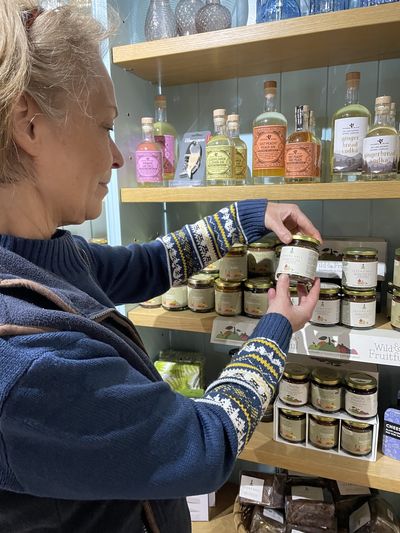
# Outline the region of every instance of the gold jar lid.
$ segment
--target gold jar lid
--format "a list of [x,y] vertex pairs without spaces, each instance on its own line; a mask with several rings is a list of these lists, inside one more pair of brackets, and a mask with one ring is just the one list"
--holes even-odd
[[197,287],[207,286],[212,285],[214,280],[212,276],[208,274],[200,273],[199,273],[192,276],[188,279],[188,283]]
[[273,281],[269,278],[263,278],[259,277],[261,278],[254,278],[246,280],[244,284],[246,288],[251,289],[268,289],[272,287],[273,287]]
[[329,368],[314,368],[312,372],[312,378],[319,384],[332,386],[340,384],[341,378],[339,374],[336,370]]
[[372,430],[372,426],[370,424],[361,422],[357,422],[348,420],[343,420],[343,424],[344,424],[351,428],[358,429],[366,429],[371,428]]
[[290,416],[298,417],[299,416],[304,416],[305,418],[305,413],[303,412],[292,410],[285,409],[281,409],[281,410],[285,415]]
[[253,248],[270,249],[274,249],[275,245],[275,241],[273,240],[267,240],[264,242],[256,242],[249,245],[250,250],[251,249]]
[[284,370],[283,375],[287,377],[302,380],[307,378],[309,374],[309,372],[307,368],[300,364],[296,363],[287,363]]
[[219,259],[217,262],[211,263],[202,269],[202,272],[204,272],[208,274],[214,274],[219,272]]
[[376,291],[375,289],[361,290],[351,290],[344,287],[342,289],[344,294],[347,295],[351,296],[364,297],[376,296]]
[[291,296],[299,294],[298,293],[298,289],[296,284],[296,286],[292,285],[289,286],[289,291]]
[[224,281],[220,278],[216,278],[214,283],[217,288],[224,289],[236,290],[241,288],[241,282],[234,282]]
[[317,246],[318,246],[321,244],[319,240],[307,235],[301,234],[293,234],[292,237],[293,240],[300,240],[311,243]]
[[88,241],[91,243],[96,244],[102,244],[100,245],[108,244],[108,240],[105,238],[92,238]]
[[360,247],[356,248],[346,248],[344,251],[344,255],[355,256],[357,256],[374,257],[378,255],[378,251],[376,249],[363,247]]
[[230,248],[226,255],[244,255],[247,251],[247,246],[243,244],[237,243]]
[[377,388],[377,383],[376,379],[368,374],[364,373],[351,373],[346,378],[346,384],[351,388],[357,389],[365,391],[371,390]]
[[338,419],[330,417],[326,417],[313,414],[310,417],[317,421],[324,423],[338,423]]
[[324,283],[326,282],[320,284],[320,292],[321,294],[330,295],[334,295],[339,293],[340,291],[340,286],[336,284],[332,283]]

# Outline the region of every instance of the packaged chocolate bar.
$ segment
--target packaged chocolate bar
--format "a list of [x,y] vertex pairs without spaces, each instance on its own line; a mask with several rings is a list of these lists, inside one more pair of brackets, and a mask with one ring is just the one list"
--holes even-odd
[[285,501],[285,510],[287,523],[300,530],[305,526],[313,528],[337,531],[336,530],[335,507],[332,494],[327,486],[327,482],[318,478],[314,479],[310,478],[305,479],[299,478],[291,478],[287,485]]
[[242,472],[240,484],[239,499],[240,503],[245,503],[258,504],[268,508],[283,509],[285,500],[285,485],[287,477],[285,474],[272,474],[257,472]]
[[250,533],[285,533],[285,524],[283,512],[279,510],[275,509],[265,508],[261,506],[255,506],[254,508],[250,530]]
[[349,516],[364,503],[370,499],[373,493],[370,488],[339,481],[331,481],[331,489],[334,500],[338,522],[338,527],[347,530],[349,521]]
[[393,509],[383,498],[378,497],[374,497],[365,503],[350,515],[349,522],[349,533],[400,533],[400,522],[398,517]]

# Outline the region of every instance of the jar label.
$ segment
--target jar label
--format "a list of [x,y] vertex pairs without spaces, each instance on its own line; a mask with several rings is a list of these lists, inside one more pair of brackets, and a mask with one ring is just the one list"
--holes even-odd
[[244,310],[245,314],[252,315],[257,317],[261,317],[266,314],[268,307],[268,297],[267,293],[253,293],[249,291],[244,291]]
[[167,135],[155,135],[155,141],[161,145],[163,157],[163,164],[164,174],[175,174],[175,145],[176,141],[175,136],[166,134]]
[[289,405],[296,405],[300,406],[305,405],[308,401],[308,397],[309,383],[300,383],[298,384],[289,382],[283,377],[279,385],[279,398],[285,403]]
[[206,146],[206,165],[207,173],[206,180],[218,180],[233,179],[233,146]]
[[398,302],[393,299],[392,301],[391,308],[391,324],[395,327],[400,329],[400,302]]
[[299,303],[300,301],[298,296],[291,296],[290,298],[292,305],[299,305]]
[[333,165],[333,172],[356,172],[362,170],[363,141],[367,133],[368,127],[368,117],[348,117],[335,120],[334,127]]
[[247,173],[247,149],[243,147],[237,146],[239,147],[235,147],[234,170],[234,175],[235,179],[240,180],[245,180]]
[[241,302],[241,292],[224,293],[219,291],[215,291],[215,309],[217,313],[223,316],[234,316],[240,314],[242,309]]
[[398,136],[394,134],[392,135],[386,135],[370,137],[364,139],[363,150],[363,172],[371,174],[376,174],[397,173],[398,149]]
[[323,325],[334,325],[339,323],[340,319],[340,299],[338,298],[334,300],[319,300],[314,310],[311,320],[312,323]]
[[225,281],[241,281],[247,278],[247,259],[246,255],[241,256],[226,256],[221,259],[219,274],[221,279]]
[[359,288],[363,289],[376,287],[377,283],[377,275],[378,263],[377,261],[365,262],[359,262],[342,260],[342,282],[344,286],[352,288]]
[[249,250],[248,255],[248,267],[249,273],[254,274],[261,276],[266,276],[274,273],[275,269],[275,263],[276,259],[275,252],[272,250],[259,251],[253,250]]
[[181,287],[173,287],[162,296],[162,303],[165,307],[170,308],[178,308],[187,307],[188,302],[187,297],[187,286]]
[[309,439],[311,443],[322,448],[333,448],[337,446],[338,440],[338,425],[333,425],[331,426],[320,424],[311,418],[310,417],[309,428]]
[[361,418],[371,418],[377,414],[378,398],[377,392],[368,395],[366,394],[357,394],[346,390],[345,395],[345,410],[351,415]]
[[286,178],[300,178],[313,177],[317,176],[318,157],[317,148],[317,144],[310,142],[299,142],[297,143],[290,143],[286,145],[285,152],[285,172]]
[[295,420],[291,420],[287,419],[281,414],[280,416],[279,433],[281,437],[289,441],[294,442],[302,442],[305,440],[306,432],[306,423],[305,419]]
[[396,287],[400,287],[400,261],[396,259],[395,258],[394,263],[393,279],[393,283]]
[[214,309],[214,287],[204,288],[196,288],[188,287],[188,307],[195,311],[201,311],[210,310]]
[[285,164],[284,162],[287,127],[283,125],[266,125],[264,126],[256,126],[253,130],[253,170],[284,169]]
[[323,388],[313,383],[311,385],[311,402],[314,407],[323,411],[330,412],[335,412],[340,410],[342,405],[342,388],[339,386],[335,388]]
[[150,182],[157,183],[161,183],[163,179],[162,166],[162,151],[142,151],[140,150],[135,152],[136,170],[136,181],[139,183],[145,183]]
[[376,301],[366,302],[351,302],[347,300],[342,300],[342,317],[341,319],[343,324],[350,327],[366,328],[374,326],[376,314]]
[[297,246],[287,246],[283,246],[281,252],[279,263],[277,270],[277,275],[282,273],[290,275],[297,275],[312,280],[314,279],[319,255],[317,251]]
[[372,431],[364,432],[363,433],[359,432],[353,431],[342,425],[341,436],[341,445],[344,450],[354,454],[361,455],[365,455],[371,452],[372,446]]

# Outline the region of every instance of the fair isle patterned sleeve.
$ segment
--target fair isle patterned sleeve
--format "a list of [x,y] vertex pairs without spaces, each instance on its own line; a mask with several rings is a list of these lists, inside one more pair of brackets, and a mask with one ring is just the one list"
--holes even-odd
[[236,243],[251,243],[264,236],[267,232],[264,222],[267,200],[247,200],[230,204],[213,215],[208,216],[193,224],[185,226],[180,230],[159,238],[163,245],[166,252],[170,281],[170,285],[174,286],[184,283],[191,275],[224,256],[231,246]]
[[203,398],[195,401],[221,407],[228,414],[237,436],[237,455],[239,455],[249,440],[257,424],[260,420],[263,412],[270,402],[283,371],[292,331],[291,325],[285,317],[275,313],[271,313],[264,316],[259,322],[251,338],[246,342],[238,353],[226,367],[217,380],[209,386]]

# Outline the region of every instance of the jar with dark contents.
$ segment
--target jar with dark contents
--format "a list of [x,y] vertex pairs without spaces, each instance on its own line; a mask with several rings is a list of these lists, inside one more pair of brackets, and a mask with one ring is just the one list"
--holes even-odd
[[283,409],[279,409],[279,434],[281,438],[287,441],[294,443],[301,443],[305,441],[306,437],[306,414],[302,412],[291,410]]
[[219,275],[221,280],[232,282],[244,281],[247,277],[247,246],[238,243],[233,245],[224,257],[220,260],[219,267]]
[[290,406],[302,406],[308,403],[309,385],[309,372],[307,368],[302,365],[295,363],[287,363],[284,370],[282,378],[279,384],[279,397],[281,401]]
[[341,287],[332,283],[321,283],[319,299],[315,308],[310,322],[316,325],[325,326],[332,326],[338,324],[340,321],[340,301],[341,303],[340,293]]
[[309,440],[312,445],[318,448],[327,450],[335,448],[338,446],[339,420],[334,418],[314,415],[310,415],[309,420]]
[[266,277],[273,276],[275,269],[275,240],[267,240],[269,241],[253,243],[249,245],[247,257],[248,261],[248,273],[249,277]]
[[343,294],[341,306],[341,321],[344,326],[359,329],[366,329],[374,327],[376,319],[376,293],[375,289],[371,289],[363,291],[343,288]]
[[354,417],[363,419],[375,417],[377,413],[378,401],[377,382],[374,376],[364,373],[352,373],[346,376],[345,381],[345,409],[347,413]]
[[393,274],[393,284],[395,287],[400,289],[400,248],[395,249],[394,265]]
[[280,274],[288,274],[292,284],[296,283],[300,283],[311,286],[315,277],[319,255],[318,248],[320,242],[312,237],[300,234],[295,234],[290,244],[282,247],[278,266],[276,272],[276,280]]
[[296,286],[292,285],[290,285],[289,290],[290,299],[293,305],[299,305],[299,300],[297,284]]
[[397,288],[393,288],[393,294],[391,308],[391,325],[393,329],[400,331],[400,289]]
[[349,454],[357,456],[366,456],[370,454],[372,450],[373,426],[369,424],[365,423],[343,420],[341,423],[341,446],[342,450]]
[[366,289],[375,288],[377,284],[378,253],[376,249],[370,248],[347,248],[344,252],[342,263],[342,282],[343,286],[353,289]]
[[191,311],[201,313],[213,311],[214,307],[215,292],[214,289],[214,281],[211,275],[199,273],[189,278],[188,283],[188,306]]
[[215,281],[215,311],[222,316],[235,316],[241,314],[242,308],[242,290],[240,282],[227,282],[218,278]]
[[266,314],[268,307],[268,290],[273,286],[273,282],[267,278],[253,278],[248,280],[244,284],[244,314],[251,318],[260,318]]
[[337,371],[330,368],[318,367],[313,369],[311,376],[311,404],[320,411],[328,413],[334,413],[339,411],[342,406],[342,384],[341,377]]

